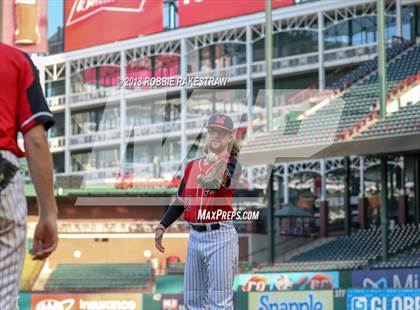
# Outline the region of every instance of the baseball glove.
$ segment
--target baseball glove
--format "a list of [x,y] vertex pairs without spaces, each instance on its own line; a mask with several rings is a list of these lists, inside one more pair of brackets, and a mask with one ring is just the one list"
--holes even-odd
[[216,163],[214,167],[205,175],[199,175],[198,180],[199,185],[203,188],[206,189],[220,189],[221,186],[227,188],[229,183],[229,175],[226,171],[227,162],[223,160],[220,160],[220,161]]
[[12,163],[6,159],[0,154],[0,192],[7,187],[17,172],[18,171],[18,167],[17,167]]

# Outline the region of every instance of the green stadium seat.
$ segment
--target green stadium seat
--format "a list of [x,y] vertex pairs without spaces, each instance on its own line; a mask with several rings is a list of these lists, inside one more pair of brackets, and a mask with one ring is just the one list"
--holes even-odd
[[44,288],[48,290],[69,290],[74,291],[97,290],[126,289],[144,289],[148,288],[150,282],[153,277],[151,263],[145,263],[143,264],[58,264]]
[[420,267],[420,231],[419,226],[412,224],[401,226],[395,226],[390,232],[389,236],[390,254],[394,256],[390,261],[384,262],[380,261],[381,253],[381,231],[380,227],[372,227],[368,229],[364,229],[348,236],[342,236],[334,238],[318,246],[312,248],[283,262],[272,265],[268,264],[263,264],[254,269],[255,272],[271,272],[337,270],[350,270],[364,268],[368,266],[375,268],[387,268],[391,266],[404,267]]
[[[338,80],[334,88],[343,88],[344,80],[351,81],[351,86],[342,92],[340,96],[311,115],[307,116],[304,121],[292,119],[288,119],[282,129],[266,133],[256,134],[253,139],[243,146],[242,151],[269,149],[275,147],[326,142],[335,137],[336,140],[342,139],[341,134],[345,133],[367,118],[371,112],[378,109],[376,102],[379,95],[377,65],[377,59],[364,64],[350,73],[342,80]],[[387,49],[389,60],[387,67],[387,88],[390,93],[396,85],[407,77],[418,74],[420,70],[420,44],[413,45],[408,42],[403,42]],[[380,122],[356,138],[365,138],[371,136],[382,136],[392,134],[402,134],[420,131],[420,122],[416,122],[411,116],[420,111],[417,107],[409,107],[417,112],[412,114],[403,112],[404,108],[391,117],[396,122],[402,121],[400,115],[407,115],[408,118],[404,119],[407,125],[402,127],[395,123],[389,123],[387,128]],[[335,118],[330,116],[336,111],[342,110],[338,128],[334,128]],[[345,103],[342,109],[342,102]]]

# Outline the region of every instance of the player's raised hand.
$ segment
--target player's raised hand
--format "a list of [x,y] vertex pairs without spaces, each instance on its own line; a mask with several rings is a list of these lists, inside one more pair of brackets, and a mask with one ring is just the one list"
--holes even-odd
[[163,253],[165,250],[165,249],[162,244],[162,241],[165,229],[161,224],[157,226],[155,230],[155,246],[159,251]]
[[34,235],[33,246],[34,260],[42,260],[46,258],[57,248],[58,242],[58,238],[56,218],[55,216],[42,216],[36,226]]

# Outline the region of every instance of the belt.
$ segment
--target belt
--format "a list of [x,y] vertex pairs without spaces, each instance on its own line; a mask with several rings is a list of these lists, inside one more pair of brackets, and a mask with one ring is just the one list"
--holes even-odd
[[[207,225],[201,224],[191,224],[192,228],[193,229],[198,232],[203,232],[207,231]],[[213,223],[211,224],[210,225],[210,230],[219,230],[220,228],[220,224],[218,223]]]

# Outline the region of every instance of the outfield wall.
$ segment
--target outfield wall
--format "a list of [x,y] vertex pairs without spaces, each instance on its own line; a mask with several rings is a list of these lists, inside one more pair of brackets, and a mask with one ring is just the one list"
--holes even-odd
[[[235,309],[240,310],[329,310],[333,309],[342,310],[420,310],[420,290],[419,283],[420,269],[385,269],[381,270],[314,272],[242,274],[236,277],[234,287],[235,291],[234,296]],[[156,310],[154,309],[180,310],[184,309],[182,286],[178,286],[178,291],[169,293],[140,293],[136,292],[112,293],[72,293],[22,292],[19,301],[20,309],[50,310],[54,309],[77,310],[113,309],[126,310]]]

